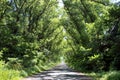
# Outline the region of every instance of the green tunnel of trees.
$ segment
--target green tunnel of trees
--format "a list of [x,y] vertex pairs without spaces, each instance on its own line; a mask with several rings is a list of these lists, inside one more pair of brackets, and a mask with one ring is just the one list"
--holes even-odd
[[109,0],[103,0],[105,1],[99,0],[72,0],[74,1],[67,0],[63,0],[64,4],[65,4],[64,7],[69,17],[69,19],[65,19],[68,21],[63,21],[68,23],[64,23],[64,28],[65,26],[66,31],[69,35],[67,38],[68,44],[72,47],[67,46],[68,49],[66,51],[66,60],[71,67],[76,69],[86,71],[90,70],[97,71],[104,70],[106,71],[111,69],[115,69],[119,70],[120,68],[119,64],[120,62],[120,39],[119,40],[120,34],[120,10],[119,3],[112,5]]
[[1,60],[8,64],[12,66],[16,64],[18,64],[23,68],[28,68],[30,67],[48,65],[48,63],[56,63],[60,61],[60,57],[63,56],[66,62],[71,68],[82,71],[97,71],[104,70],[106,71],[111,69],[120,70],[120,65],[119,67],[120,59],[120,8],[119,3],[114,4],[112,3],[108,0],[63,0],[64,7],[59,6],[60,2],[56,0],[1,0],[0,3],[0,60]]
[[60,14],[60,9],[58,8],[58,4],[56,0],[22,0],[4,0],[0,1],[0,60],[4,61],[10,68],[17,69],[22,69],[20,68],[27,70],[25,69],[36,67],[45,68],[45,66],[48,66],[53,63],[56,63],[61,60],[59,59],[62,49],[60,44],[61,44],[63,37],[62,31],[63,29],[61,25],[59,16]]

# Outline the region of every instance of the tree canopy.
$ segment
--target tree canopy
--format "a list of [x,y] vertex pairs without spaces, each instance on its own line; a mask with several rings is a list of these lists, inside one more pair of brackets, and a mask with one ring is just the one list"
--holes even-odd
[[120,49],[119,51],[120,45],[120,10],[120,6],[119,2],[114,4],[112,3],[108,0],[62,0],[64,7],[60,7],[59,4],[60,2],[56,0],[1,0],[0,3],[0,56],[0,60],[5,61],[5,63],[10,65],[12,66],[16,64],[20,64],[22,68],[25,68],[37,66],[39,67],[50,64],[51,63],[56,63],[60,61],[60,57],[62,56],[64,57],[66,62],[71,68],[76,69],[81,71],[90,70],[96,71],[105,70],[115,69],[116,70],[120,70],[119,61],[120,63]]

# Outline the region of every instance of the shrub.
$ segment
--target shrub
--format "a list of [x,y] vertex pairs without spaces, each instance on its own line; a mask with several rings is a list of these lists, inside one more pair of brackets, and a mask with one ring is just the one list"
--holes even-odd
[[114,71],[110,72],[104,75],[103,76],[100,80],[120,80],[120,72],[118,71]]
[[7,63],[7,68],[17,70],[22,70],[22,66],[19,59],[17,58],[8,58],[9,61]]

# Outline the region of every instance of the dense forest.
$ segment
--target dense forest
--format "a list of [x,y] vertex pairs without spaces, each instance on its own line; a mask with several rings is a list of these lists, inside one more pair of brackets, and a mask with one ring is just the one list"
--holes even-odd
[[[60,0],[62,1],[56,0],[1,0],[0,3],[0,80],[17,80],[22,76],[26,76],[45,70],[50,68],[59,63],[62,57],[64,57],[66,64],[73,69],[83,72],[104,72],[115,71],[116,77],[119,77],[120,63],[120,2],[114,3],[110,0]],[[120,79],[113,79],[118,80]]]

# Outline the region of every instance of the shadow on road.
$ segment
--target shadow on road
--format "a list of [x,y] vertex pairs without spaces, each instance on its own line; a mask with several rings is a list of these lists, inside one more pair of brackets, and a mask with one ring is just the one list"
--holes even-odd
[[32,76],[25,79],[23,80],[93,80],[91,78],[82,73],[74,72],[72,69],[68,68],[66,64],[63,63],[50,70],[42,72],[43,73],[36,74]]

